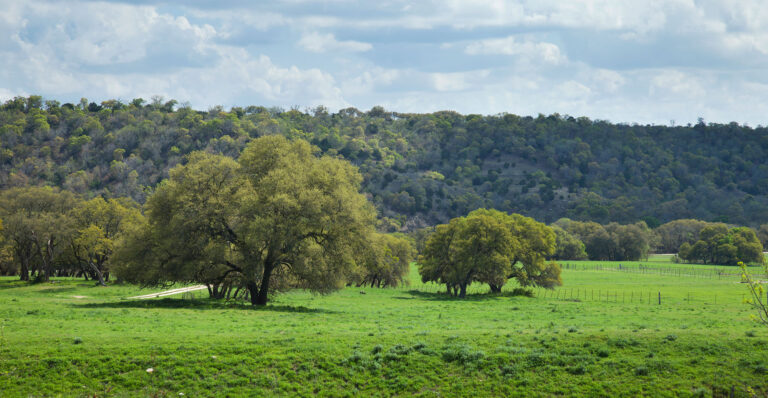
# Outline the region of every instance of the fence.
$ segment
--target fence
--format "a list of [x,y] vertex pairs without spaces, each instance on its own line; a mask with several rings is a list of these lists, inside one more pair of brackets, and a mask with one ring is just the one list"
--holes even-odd
[[605,271],[622,272],[642,274],[665,275],[679,277],[688,277],[714,279],[733,278],[741,278],[741,270],[737,267],[732,267],[733,269],[689,267],[669,267],[653,266],[641,264],[637,265],[609,264],[584,264],[560,263],[561,268],[566,270],[583,271]]
[[[664,290],[601,289],[597,288],[573,287],[566,287],[553,289],[537,288],[527,288],[534,293],[535,297],[546,300],[580,302],[596,302],[655,305],[679,305],[683,304],[700,305],[741,305],[748,296],[746,291],[736,293],[696,291],[675,291],[674,293]],[[423,293],[446,294],[446,286],[433,283],[424,283],[410,286],[400,286],[394,289],[402,291],[415,291]],[[467,295],[487,294],[491,292],[488,285],[476,283],[467,288]],[[502,294],[509,293],[520,286],[511,284],[502,288]]]

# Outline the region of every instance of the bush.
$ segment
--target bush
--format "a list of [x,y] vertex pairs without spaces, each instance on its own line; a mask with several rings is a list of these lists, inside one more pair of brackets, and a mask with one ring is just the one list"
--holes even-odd
[[455,344],[443,348],[442,359],[447,362],[457,362],[464,365],[474,363],[482,360],[485,356],[484,352],[475,349],[465,344]]
[[567,369],[568,372],[573,375],[582,375],[586,374],[587,368],[585,364],[578,364],[573,366],[572,366]]
[[596,355],[601,358],[605,358],[609,356],[610,354],[610,352],[608,348],[601,348],[597,350]]

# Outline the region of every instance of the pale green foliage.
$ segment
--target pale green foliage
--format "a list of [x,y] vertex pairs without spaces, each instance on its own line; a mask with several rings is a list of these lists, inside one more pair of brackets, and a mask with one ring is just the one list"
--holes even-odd
[[69,243],[68,252],[74,260],[82,266],[84,270],[99,280],[100,284],[105,285],[105,274],[108,278],[110,258],[114,250],[117,239],[127,230],[142,223],[143,217],[136,203],[127,198],[111,199],[106,200],[100,197],[81,202],[71,211],[71,237]]
[[413,245],[407,238],[390,234],[386,234],[375,232],[368,237],[366,246],[361,248],[359,252],[358,267],[353,281],[359,286],[369,285],[379,287],[396,286],[406,283],[410,263],[415,257]]
[[493,291],[499,291],[509,278],[515,278],[522,286],[533,285],[550,287],[561,284],[559,267],[553,263],[548,263],[544,260],[555,252],[555,233],[549,227],[530,218],[516,214],[510,215],[496,210],[478,209],[466,216],[453,219],[446,225],[437,226],[434,233],[427,239],[423,253],[419,260],[419,271],[424,282],[433,281],[444,284],[456,294],[463,297],[466,293],[466,287],[474,281],[488,283]]
[[[250,291],[252,304],[265,304],[269,293],[298,286],[318,292],[328,292],[341,287],[355,266],[355,249],[371,233],[375,211],[359,191],[362,178],[356,168],[347,162],[326,156],[316,157],[317,150],[302,140],[291,142],[281,136],[265,136],[250,142],[237,161],[221,156],[194,152],[187,163],[171,170],[169,179],[163,182],[148,200],[146,207],[148,223],[145,229],[135,231],[119,255],[124,266],[121,275],[147,284],[168,281],[193,281],[207,283],[233,283]],[[146,248],[138,241],[151,242],[152,247]]]
[[[768,297],[765,288],[763,287],[764,281],[753,279],[743,261],[738,263],[742,270],[742,282],[747,284],[748,288],[750,291],[750,298],[744,300],[756,310],[757,315],[753,315],[754,320],[768,327]],[[764,277],[768,278],[768,265],[764,265],[762,268]]]

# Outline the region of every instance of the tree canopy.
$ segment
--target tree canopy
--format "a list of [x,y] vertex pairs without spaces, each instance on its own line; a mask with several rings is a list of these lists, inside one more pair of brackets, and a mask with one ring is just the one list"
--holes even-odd
[[300,287],[321,293],[341,287],[355,268],[355,248],[367,244],[361,240],[371,235],[375,217],[373,208],[359,191],[362,178],[356,168],[347,162],[328,156],[317,156],[316,150],[304,140],[289,141],[281,136],[266,136],[250,142],[237,161],[225,156],[198,152],[191,155],[187,164],[171,169],[169,179],[160,184],[146,204],[147,225],[132,234],[118,255],[122,263],[121,277],[143,283],[158,283],[169,281],[223,282],[229,279],[249,292],[252,304],[265,305],[270,294],[286,288]]
[[693,262],[701,262],[707,264],[715,264],[736,265],[740,262],[762,264],[764,263],[763,246],[752,229],[743,227],[729,228],[724,224],[719,223],[706,226],[699,232],[699,239],[692,245],[685,241],[681,246],[678,255],[681,260]]
[[530,218],[515,214],[511,215],[496,210],[478,209],[467,216],[452,219],[448,224],[438,225],[426,241],[423,253],[419,258],[419,271],[424,282],[432,281],[447,285],[448,292],[465,298],[467,286],[474,282],[488,283],[493,292],[499,292],[508,279],[515,278],[522,286],[535,285],[549,287],[561,284],[559,267],[553,263],[546,263],[545,258],[555,252],[555,234],[549,227]]

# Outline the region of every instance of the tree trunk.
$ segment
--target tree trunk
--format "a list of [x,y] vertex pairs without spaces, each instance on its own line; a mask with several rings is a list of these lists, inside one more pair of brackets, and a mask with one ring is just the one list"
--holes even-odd
[[467,285],[465,284],[461,284],[460,287],[459,297],[461,298],[465,298],[466,296],[466,291]]
[[44,271],[43,282],[49,282],[53,272],[53,266],[54,248],[55,246],[53,238],[46,239],[46,244],[44,253],[42,253],[43,261],[43,273]]
[[29,263],[27,259],[25,258],[21,258],[21,262],[20,279],[22,281],[28,281],[30,280],[29,269]]
[[254,297],[252,293],[251,301],[253,305],[260,305],[262,306],[267,304],[268,298],[269,287],[271,275],[274,267],[271,263],[265,266],[264,271],[262,278],[261,284],[259,288],[258,295]]
[[252,305],[257,305],[257,298],[259,294],[259,290],[257,285],[254,281],[250,281],[246,283],[246,289]]
[[493,284],[489,284],[490,288],[492,293],[501,293],[502,287],[502,286],[495,285]]
[[93,272],[94,275],[98,278],[100,286],[106,286],[102,272],[99,269],[96,265],[89,261],[88,264]]

